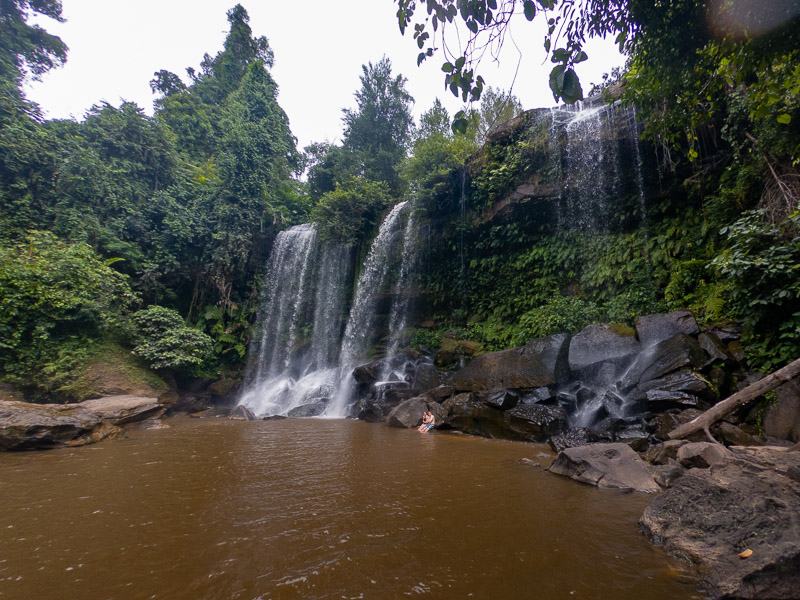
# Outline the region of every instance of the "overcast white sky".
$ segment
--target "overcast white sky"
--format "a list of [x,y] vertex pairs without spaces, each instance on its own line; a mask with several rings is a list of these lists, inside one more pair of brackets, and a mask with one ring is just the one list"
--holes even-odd
[[[396,72],[408,77],[407,88],[415,99],[414,116],[428,109],[438,95],[452,114],[460,108],[460,102],[444,89],[439,55],[416,67],[417,48],[409,32],[401,37],[395,17],[396,7],[392,0],[348,0],[342,3],[329,0],[240,0],[250,15],[250,25],[255,36],[266,35],[275,54],[275,66],[272,73],[279,86],[279,102],[288,115],[300,149],[312,141],[340,141],[342,108],[355,106],[353,95],[360,86],[361,65],[388,55]],[[31,82],[26,89],[28,98],[39,103],[48,118],[82,118],[87,109],[102,100],[117,106],[123,99],[135,102],[151,115],[153,96],[149,87],[154,72],[165,68],[185,78],[185,67],[198,67],[204,53],[214,55],[221,49],[228,27],[226,13],[237,0],[63,0],[65,24],[42,18],[38,22],[50,32],[60,36],[70,48],[66,66],[46,74],[40,82]],[[520,16],[506,41],[499,66],[486,59],[479,70],[489,85],[506,89],[511,86],[520,56],[514,43],[523,53],[513,90],[525,108],[552,106],[553,99],[547,84],[550,64],[543,64],[543,22],[528,23]],[[600,81],[604,73],[625,62],[610,40],[591,41],[587,49],[590,59],[577,70],[586,92],[590,83]]]

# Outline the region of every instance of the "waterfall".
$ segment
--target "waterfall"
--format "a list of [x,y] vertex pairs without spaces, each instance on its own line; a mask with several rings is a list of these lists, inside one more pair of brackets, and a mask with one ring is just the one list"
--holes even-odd
[[310,224],[303,224],[279,233],[274,243],[268,264],[259,317],[261,332],[251,349],[251,362],[241,403],[258,415],[320,414],[334,394],[338,375],[338,342],[341,335],[350,277],[350,249],[346,247],[331,247],[319,241],[315,227]]
[[[373,241],[357,283],[355,294],[343,339],[340,360],[340,372],[341,376],[335,398],[326,411],[326,416],[345,417],[355,389],[355,381],[351,372],[358,362],[367,359],[370,347],[380,337],[379,318],[379,309],[380,301],[386,294],[386,287],[395,281],[389,281],[390,270],[396,266],[398,246],[402,245],[406,228],[402,227],[402,214],[408,202],[401,202],[394,206],[381,224],[378,234]],[[399,323],[399,316],[394,320]]]

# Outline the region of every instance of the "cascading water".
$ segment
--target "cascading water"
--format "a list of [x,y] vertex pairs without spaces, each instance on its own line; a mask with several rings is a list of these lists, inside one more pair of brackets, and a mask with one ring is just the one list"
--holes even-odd
[[320,242],[313,224],[303,224],[279,233],[274,243],[267,269],[260,320],[262,332],[252,351],[255,360],[251,362],[245,389],[239,402],[260,415],[283,415],[298,411],[303,415],[320,414],[333,395],[338,377],[338,341],[341,335],[350,277],[350,249],[345,247],[330,247]]
[[369,348],[379,337],[378,321],[380,300],[387,295],[386,290],[390,271],[397,261],[397,252],[405,237],[401,216],[408,202],[401,202],[394,206],[382,223],[377,236],[373,241],[357,283],[355,295],[344,335],[339,363],[341,376],[335,398],[326,411],[326,416],[339,417],[346,416],[348,406],[352,400],[355,384],[351,371],[360,361],[367,358]]

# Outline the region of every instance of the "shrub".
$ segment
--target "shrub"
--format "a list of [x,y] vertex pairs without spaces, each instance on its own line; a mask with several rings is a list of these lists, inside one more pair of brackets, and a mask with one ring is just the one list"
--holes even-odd
[[213,345],[212,339],[203,332],[185,325],[184,321],[177,311],[163,307],[154,305],[132,314],[132,320],[136,328],[134,354],[141,357],[153,368],[179,368],[201,364],[210,353]]

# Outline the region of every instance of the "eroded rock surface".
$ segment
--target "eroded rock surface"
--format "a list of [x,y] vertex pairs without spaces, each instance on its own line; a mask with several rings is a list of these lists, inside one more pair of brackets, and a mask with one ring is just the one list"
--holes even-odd
[[107,438],[120,436],[123,432],[120,428],[102,419],[98,413],[78,405],[46,405],[12,401],[0,401],[0,450],[25,450],[46,449],[67,446],[76,446],[93,443]]
[[610,488],[627,489],[645,492],[656,492],[660,489],[648,470],[646,463],[627,445],[622,443],[612,443],[610,444],[594,444],[570,448],[561,451],[549,469],[551,473],[561,475],[602,488]]
[[[669,553],[689,560],[700,568],[711,595],[715,598],[754,600],[797,600],[800,596],[800,451],[773,447],[733,447],[728,460],[706,469],[691,469],[651,503],[640,520],[640,526],[656,545],[661,545]],[[752,550],[752,555],[744,559],[738,555],[745,550]]]

